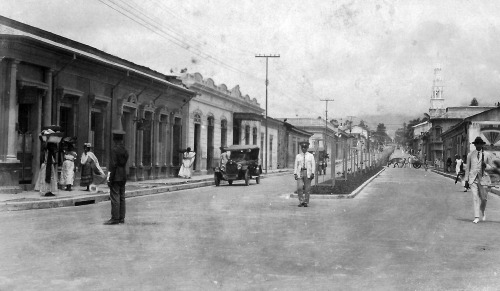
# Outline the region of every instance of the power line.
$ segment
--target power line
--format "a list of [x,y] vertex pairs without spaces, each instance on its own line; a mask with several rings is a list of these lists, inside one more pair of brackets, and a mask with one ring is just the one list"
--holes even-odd
[[[130,9],[128,9],[122,5],[113,1],[114,0],[107,0],[113,4],[113,6],[103,1],[105,0],[99,0],[100,2],[121,14],[156,34],[163,38],[164,38],[182,48],[191,52],[204,59],[217,65],[225,67],[231,71],[243,74],[249,76],[253,78],[258,79],[254,76],[220,60],[210,55],[205,53],[199,49],[176,36],[164,30],[164,28],[155,23],[155,21],[148,16],[143,12],[141,12],[134,8],[129,5]],[[143,14],[142,18],[138,13]],[[140,21],[136,20],[137,17]]]

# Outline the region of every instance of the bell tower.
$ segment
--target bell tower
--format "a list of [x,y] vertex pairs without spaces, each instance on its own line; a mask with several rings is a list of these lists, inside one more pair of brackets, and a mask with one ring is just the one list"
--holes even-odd
[[438,64],[434,70],[434,79],[432,88],[432,92],[430,102],[429,114],[431,118],[439,116],[443,114],[445,110],[444,104],[443,91],[443,81],[441,71],[441,65]]

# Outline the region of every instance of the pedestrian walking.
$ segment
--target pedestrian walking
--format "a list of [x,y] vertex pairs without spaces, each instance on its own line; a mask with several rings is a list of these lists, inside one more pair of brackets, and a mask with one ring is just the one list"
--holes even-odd
[[128,152],[125,148],[123,141],[124,134],[116,132],[113,136],[114,147],[112,153],[108,176],[108,185],[110,189],[111,211],[111,219],[103,223],[106,225],[112,225],[126,222],[125,221],[126,206],[125,199],[125,187],[127,179],[126,166],[129,156]]
[[310,195],[311,181],[314,177],[314,169],[316,169],[315,160],[313,155],[307,151],[309,147],[309,142],[303,142],[299,143],[302,153],[298,153],[295,159],[294,170],[294,177],[297,182],[297,192],[299,200],[299,204],[298,207],[308,207]]
[[183,153],[183,158],[181,168],[180,168],[178,176],[184,178],[190,179],[192,174],[192,169],[196,154],[195,152],[192,152],[190,147],[188,147]]
[[494,168],[493,157],[488,153],[484,151],[483,147],[485,143],[479,135],[472,143],[476,149],[469,153],[467,157],[467,165],[465,168],[465,187],[470,188],[472,192],[474,216],[473,223],[479,223],[481,214],[481,220],[486,221],[485,211],[487,202],[487,191],[484,186],[491,183],[489,176],[485,170],[490,170]]
[[[89,187],[92,185],[100,184],[105,176],[104,172],[100,166],[97,158],[91,150],[92,146],[90,143],[84,143],[84,152],[83,152],[80,160],[81,168],[81,177],[80,186],[86,187],[85,191],[90,191]],[[94,182],[94,175],[102,178],[95,181]]]
[[[462,185],[465,189],[465,182],[464,176],[465,178],[465,172],[464,163],[462,159],[457,153],[455,156],[455,171],[456,175],[455,184],[460,180]],[[466,192],[467,192],[467,188],[463,191]]]
[[66,191],[71,191],[74,180],[76,168],[75,165],[75,161],[77,157],[77,153],[74,150],[74,144],[76,141],[76,137],[67,137],[62,140],[63,148],[63,158],[64,160],[62,164],[61,172],[61,176],[58,183],[64,187]]
[[462,155],[462,169],[463,173],[462,180],[462,185],[464,188],[464,192],[466,192],[468,191],[468,187],[465,186],[465,170],[467,166],[466,162],[467,160],[467,155]]

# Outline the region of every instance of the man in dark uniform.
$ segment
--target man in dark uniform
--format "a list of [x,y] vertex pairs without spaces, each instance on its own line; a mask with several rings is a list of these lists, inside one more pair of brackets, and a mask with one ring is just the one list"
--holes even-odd
[[123,141],[124,133],[120,132],[113,132],[113,136],[114,146],[111,158],[111,161],[109,170],[108,185],[110,189],[111,211],[111,219],[103,223],[106,225],[111,225],[120,223],[124,223],[126,206],[125,201],[125,186],[127,177],[126,174],[126,166],[129,156],[127,151],[124,146]]

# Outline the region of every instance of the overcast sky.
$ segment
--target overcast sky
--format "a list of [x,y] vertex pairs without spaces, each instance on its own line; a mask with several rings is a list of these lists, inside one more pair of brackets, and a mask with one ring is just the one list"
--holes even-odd
[[269,115],[273,117],[316,117],[325,115],[325,103],[319,99],[335,99],[329,103],[328,116],[339,119],[347,116],[386,115],[393,112],[403,113],[411,117],[421,117],[424,112],[428,112],[434,68],[440,64],[445,85],[444,94],[446,106],[468,105],[475,96],[481,105],[492,105],[500,100],[500,1],[342,1],[198,0],[194,1],[126,0],[101,1],[97,0],[50,1],[2,0],[0,14],[13,19],[77,41],[163,73],[178,72],[185,67],[190,73],[199,72],[206,78],[212,78],[217,85],[224,83],[229,88],[239,85],[242,93],[258,100],[265,109],[265,58],[255,58],[255,54],[279,54],[280,58],[269,58],[269,76],[268,99]]

